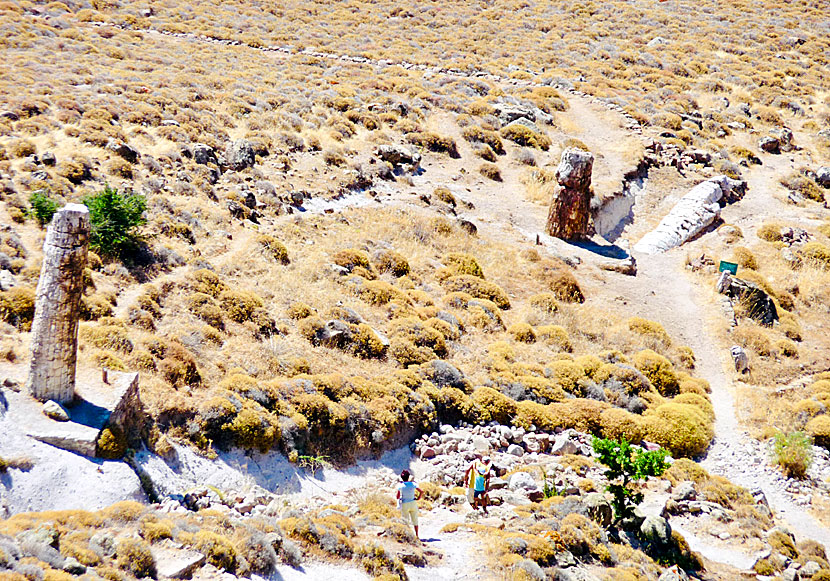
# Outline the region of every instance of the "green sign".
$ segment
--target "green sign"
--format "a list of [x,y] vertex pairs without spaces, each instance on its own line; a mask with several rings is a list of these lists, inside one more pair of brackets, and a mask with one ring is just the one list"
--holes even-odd
[[735,276],[737,274],[738,264],[730,262],[721,260],[719,266],[719,272],[728,271]]

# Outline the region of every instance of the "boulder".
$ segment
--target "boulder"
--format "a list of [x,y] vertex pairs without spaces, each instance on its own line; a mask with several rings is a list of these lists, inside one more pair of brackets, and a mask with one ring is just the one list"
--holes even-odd
[[439,359],[436,359],[422,365],[421,370],[425,377],[438,387],[451,387],[458,388],[463,390],[468,386],[463,373],[450,363]]
[[16,282],[14,275],[10,271],[6,270],[2,270],[0,273],[0,291],[6,291],[15,286]]
[[662,573],[658,580],[659,581],[689,581],[689,577],[684,570],[677,566],[678,565],[674,565]]
[[256,157],[253,145],[250,141],[243,139],[238,139],[228,145],[225,154],[225,161],[230,170],[239,171],[254,165]]
[[651,515],[646,517],[640,526],[640,531],[642,539],[647,542],[659,545],[666,546],[671,542],[672,534],[671,527],[669,523],[665,518],[658,516]]
[[776,137],[768,136],[759,140],[758,145],[760,149],[768,153],[775,154],[780,154],[781,150],[781,146],[779,141]]
[[490,441],[486,437],[479,435],[473,436],[472,444],[474,449],[479,452],[485,453],[489,451],[491,447]]
[[192,149],[193,157],[194,161],[198,164],[206,165],[210,163],[217,164],[217,157],[214,149],[206,144],[196,143]]
[[558,455],[575,454],[578,450],[577,444],[571,440],[567,434],[560,434],[555,439],[551,447],[550,452],[551,455]]
[[137,163],[139,156],[139,152],[131,146],[123,142],[111,139],[107,142],[106,148],[115,153],[130,163]]
[[417,166],[420,162],[421,158],[420,154],[404,146],[389,144],[385,144],[377,147],[375,153],[381,160],[389,163],[396,167],[406,165]]
[[672,496],[675,501],[696,500],[696,492],[694,482],[690,481],[681,481],[674,489]]
[[613,522],[613,512],[611,504],[603,494],[595,492],[586,495],[583,501],[585,505],[590,518],[603,528],[607,528]]
[[508,482],[508,488],[513,491],[520,490],[536,490],[538,487],[532,475],[527,472],[520,471],[510,475]]
[[165,547],[161,548],[153,547],[152,552],[155,559],[159,578],[178,579],[183,579],[188,578],[200,567],[205,563],[205,555],[196,551],[174,549]]
[[816,175],[815,180],[817,184],[825,188],[830,188],[830,166],[824,166],[817,169],[815,173]]
[[43,404],[43,414],[56,421],[63,422],[68,422],[70,418],[68,412],[58,403],[52,400],[49,400]]
[[44,152],[41,157],[41,161],[44,165],[49,166],[56,166],[56,157],[54,153],[50,152]]
[[559,186],[551,202],[546,228],[546,232],[551,236],[564,239],[575,239],[584,237],[589,234],[590,205],[592,194],[590,185],[594,158],[591,153],[577,148],[567,148],[562,153],[556,173],[556,178]]
[[521,446],[514,444],[510,444],[507,449],[506,453],[515,456],[520,457],[524,455],[524,450]]
[[757,284],[734,277],[727,271],[723,271],[717,283],[716,289],[719,293],[724,294],[735,300],[740,300],[746,307],[748,315],[761,324],[771,326],[779,318],[775,304],[772,298]]

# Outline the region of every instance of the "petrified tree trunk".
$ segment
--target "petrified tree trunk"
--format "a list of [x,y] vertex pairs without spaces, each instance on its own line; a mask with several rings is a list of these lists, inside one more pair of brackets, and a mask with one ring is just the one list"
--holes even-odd
[[90,230],[89,211],[85,205],[69,204],[55,214],[48,229],[44,249],[43,264],[36,294],[35,314],[32,329],[31,343],[32,355],[27,382],[27,391],[34,397],[42,401],[53,400],[63,404],[74,398],[78,325],[81,295],[83,291],[83,272],[86,265]]
[[575,239],[589,235],[590,203],[592,194],[591,187],[592,168],[594,157],[590,152],[574,148],[568,148],[562,153],[556,176],[559,186],[557,191],[552,198],[546,228],[547,233],[554,237],[565,239]]

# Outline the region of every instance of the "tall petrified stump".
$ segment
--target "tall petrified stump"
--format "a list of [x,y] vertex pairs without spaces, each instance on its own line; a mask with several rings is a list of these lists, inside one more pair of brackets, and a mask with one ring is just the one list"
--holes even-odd
[[594,158],[590,152],[575,148],[568,148],[563,151],[556,173],[557,180],[559,187],[553,196],[550,207],[546,228],[546,232],[551,236],[564,239],[577,239],[587,236],[589,232],[592,169]]
[[36,294],[35,314],[32,328],[31,345],[32,355],[27,382],[27,391],[40,401],[52,400],[62,403],[71,402],[75,393],[75,381],[79,311],[83,287],[83,272],[87,262],[90,227],[89,211],[85,205],[69,204],[56,213],[48,229],[44,249],[43,264]]

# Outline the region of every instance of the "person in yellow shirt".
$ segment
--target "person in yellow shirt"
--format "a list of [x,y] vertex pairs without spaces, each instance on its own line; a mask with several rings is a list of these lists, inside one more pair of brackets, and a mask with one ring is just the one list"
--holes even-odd
[[488,496],[492,466],[491,460],[487,455],[476,459],[467,470],[465,474],[465,481],[468,487],[472,492],[471,504],[474,510],[478,510],[479,506],[483,509],[483,513],[487,515]]

